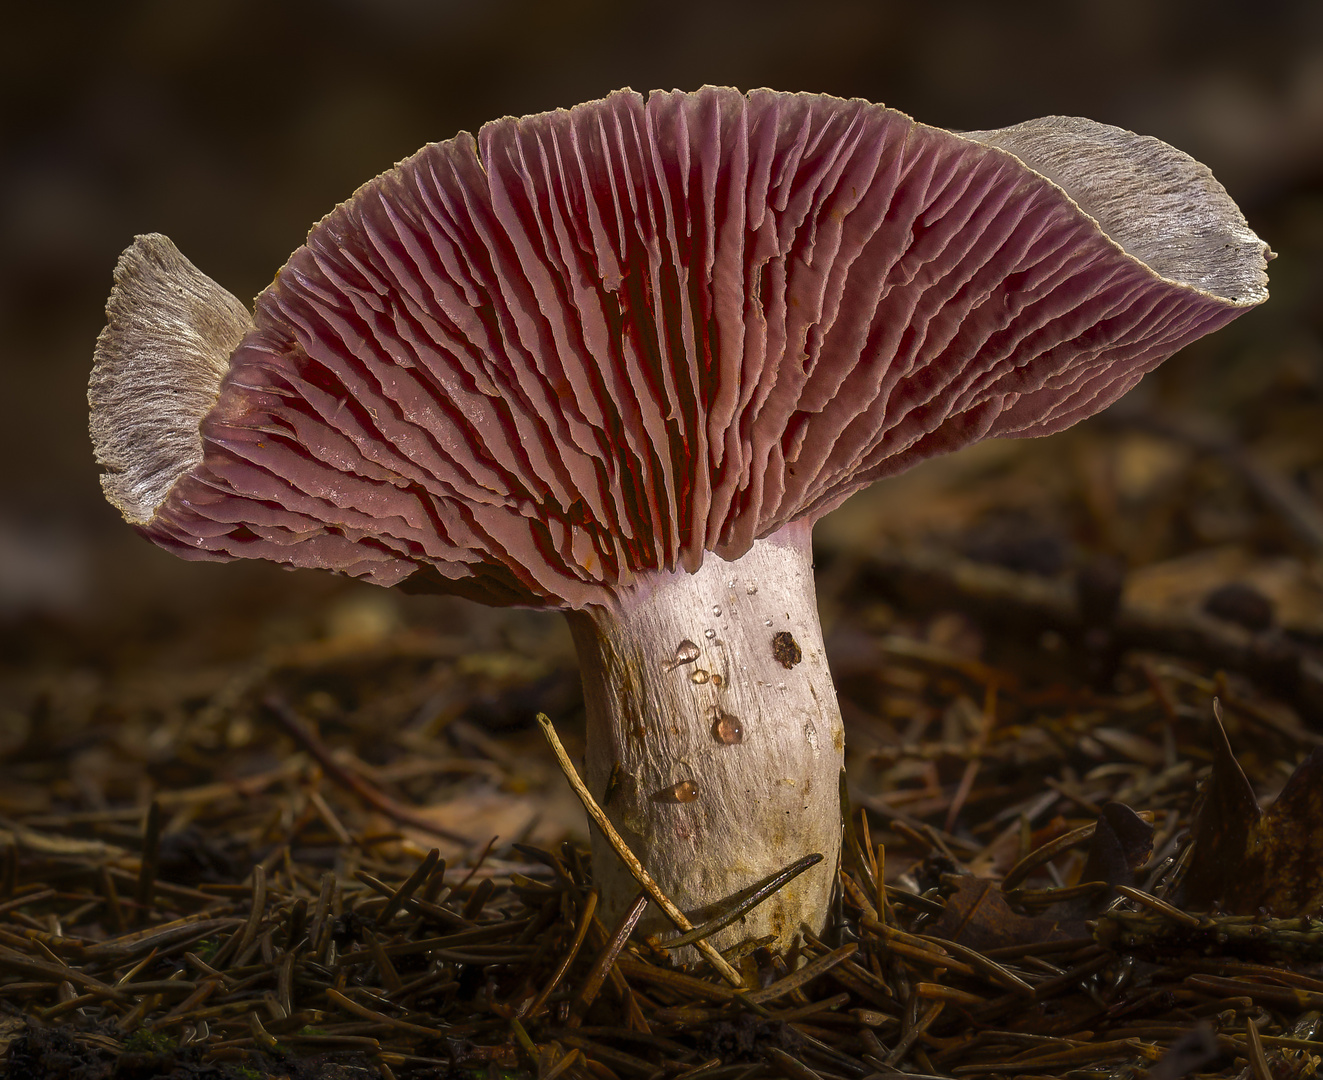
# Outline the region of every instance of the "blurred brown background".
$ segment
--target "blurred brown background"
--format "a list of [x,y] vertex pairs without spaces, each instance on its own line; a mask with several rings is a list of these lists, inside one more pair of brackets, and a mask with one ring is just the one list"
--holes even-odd
[[85,380],[116,256],[136,232],[165,231],[197,265],[244,299],[261,290],[313,223],[360,184],[424,144],[498,117],[571,105],[628,84],[639,90],[719,84],[827,92],[885,102],[933,125],[986,129],[1049,113],[1081,114],[1161,137],[1208,163],[1282,257],[1272,266],[1272,303],[1170,363],[1144,393],[1187,414],[1213,415],[1277,379],[1295,395],[1318,395],[1323,376],[1323,5],[1316,0],[1109,0],[990,3],[985,0],[649,3],[416,0],[285,2],[133,0],[93,4],[13,4],[0,31],[0,511],[0,672],[49,662],[76,665],[140,648],[247,651],[264,636],[309,632],[289,621],[316,617],[346,586],[316,575],[288,575],[269,567],[184,564],[140,541],[101,499],[86,433]]

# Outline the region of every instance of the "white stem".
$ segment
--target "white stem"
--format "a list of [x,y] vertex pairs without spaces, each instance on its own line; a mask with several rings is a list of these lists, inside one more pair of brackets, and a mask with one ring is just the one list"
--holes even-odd
[[[839,774],[843,758],[843,726],[823,647],[813,583],[809,526],[796,524],[758,542],[742,558],[728,563],[710,552],[696,574],[668,574],[623,598],[618,609],[571,613],[570,621],[580,659],[587,712],[586,783],[626,842],[674,902],[697,924],[722,910],[732,895],[809,853],[821,853],[825,859],[712,940],[720,950],[750,937],[776,934],[772,949],[786,950],[804,922],[817,934],[825,923],[840,856]],[[639,888],[602,837],[594,830],[593,863],[607,925],[627,907]],[[670,925],[650,911],[642,928],[661,933]]]

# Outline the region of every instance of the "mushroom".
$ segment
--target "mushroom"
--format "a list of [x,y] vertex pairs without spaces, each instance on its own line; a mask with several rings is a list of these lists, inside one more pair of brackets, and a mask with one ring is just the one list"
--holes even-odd
[[[255,315],[185,260],[163,235],[140,236],[120,259],[90,382],[91,430],[106,496],[145,537],[187,559],[260,558],[499,604],[565,609],[581,660],[587,715],[586,784],[666,894],[696,921],[722,909],[734,894],[809,852],[825,860],[712,939],[719,947],[768,934],[784,950],[802,927],[823,929],[839,859],[843,730],[816,612],[810,542],[812,523],[860,487],[983,438],[1046,435],[1106,407],[1174,351],[1266,299],[1265,247],[1206,168],[1161,142],[1083,119],[1051,117],[1000,130],[951,134],[863,100],[706,87],[697,93],[620,93],[572,109],[501,121],[426,148],[363,187],[316,226],[255,304]],[[606,919],[626,908],[638,888],[601,836],[594,836],[594,869]]]

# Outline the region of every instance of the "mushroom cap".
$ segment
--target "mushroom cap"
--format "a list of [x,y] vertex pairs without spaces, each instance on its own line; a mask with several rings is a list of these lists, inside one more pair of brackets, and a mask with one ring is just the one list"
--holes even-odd
[[[611,603],[654,573],[696,569],[709,550],[730,561],[792,520],[813,520],[876,479],[983,438],[1049,434],[1107,406],[1175,350],[1266,299],[1265,247],[1206,168],[1163,143],[1086,120],[1056,117],[964,136],[925,126],[881,105],[817,95],[706,88],[695,93],[622,91],[573,109],[501,120],[426,148],[362,188],[317,225],[257,301],[251,327],[228,295],[192,268],[163,237],[140,237],[121,260],[92,379],[93,431],[108,497],[153,541],[189,559],[254,557],[505,603],[576,608]],[[191,446],[146,447],[158,425]],[[218,332],[182,333],[202,319],[221,324]],[[167,294],[169,313],[151,316],[154,295]]]

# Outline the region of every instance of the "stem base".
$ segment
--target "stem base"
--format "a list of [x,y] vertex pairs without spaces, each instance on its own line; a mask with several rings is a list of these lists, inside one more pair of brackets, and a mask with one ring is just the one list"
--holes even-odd
[[[840,855],[839,777],[845,736],[822,642],[813,584],[809,525],[794,524],[754,544],[747,554],[730,563],[709,552],[697,573],[660,576],[623,598],[618,607],[571,613],[570,620],[583,674],[588,727],[585,781],[613,824],[669,897],[697,924],[724,910],[733,895],[808,853],[821,853],[825,860],[711,939],[719,950],[751,937],[775,936],[771,949],[788,950],[802,923],[818,934],[826,921]],[[593,864],[607,926],[628,908],[639,888],[600,833],[593,829]],[[670,924],[650,910],[639,927],[664,936]]]

